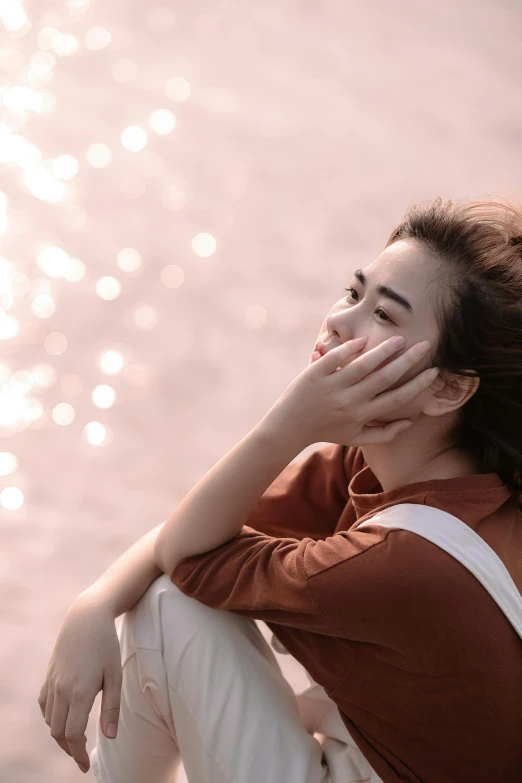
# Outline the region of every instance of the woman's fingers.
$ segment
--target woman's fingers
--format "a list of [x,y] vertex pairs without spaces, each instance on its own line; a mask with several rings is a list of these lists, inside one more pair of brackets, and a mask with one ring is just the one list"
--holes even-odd
[[361,395],[365,400],[370,400],[379,393],[386,390],[400,379],[405,373],[422,359],[429,351],[430,343],[426,341],[416,344],[381,368],[377,370],[373,369],[399,350],[399,346],[393,345],[393,337],[366,354],[357,358],[341,371],[346,382],[352,385],[357,384]]
[[85,733],[88,721],[89,714],[93,704],[94,700],[84,696],[83,698],[71,702],[64,733],[64,738],[68,745],[72,756],[77,763],[87,769],[89,768],[89,757],[86,748],[86,737]]
[[89,759],[86,749],[87,740],[85,734],[89,716],[96,696],[104,681],[104,674],[108,667],[116,668],[115,661],[121,666],[119,642],[112,613],[86,592],[74,601],[66,615],[55,646],[46,678],[47,686],[42,688],[39,698],[40,707],[43,711],[46,723],[51,727],[51,734],[60,747],[74,759],[83,770],[89,769]]
[[394,337],[355,360],[346,368],[355,382],[359,381],[366,398],[372,397],[396,383],[404,374],[427,354],[430,348],[430,343],[426,340],[421,343],[417,343],[378,370],[374,369],[395,354],[402,346],[393,344]]
[[[367,337],[350,340],[324,354],[319,361],[315,363],[315,372],[323,372],[326,370],[327,374],[333,373],[336,369],[344,367],[351,357],[360,352],[367,341]],[[366,354],[369,356],[373,351]]]
[[[349,370],[354,383],[374,372],[381,363],[400,350],[405,345],[405,340],[402,336],[396,335],[371,349],[365,353],[354,358],[342,369]],[[350,357],[361,350],[367,342],[367,338],[360,338],[356,340],[349,341],[330,351],[326,356],[336,359],[333,355],[337,352],[341,352],[341,358],[344,362],[344,357]]]
[[54,690],[52,687],[48,690],[46,702],[45,706],[44,717],[46,724],[50,727],[52,718],[54,698]]
[[94,700],[85,696],[77,697],[72,697],[56,684],[50,687],[47,679],[38,698],[40,709],[50,730],[51,735],[60,747],[80,765],[87,770],[90,766],[88,754],[86,748],[87,739],[85,733],[89,716]]
[[71,757],[72,754],[65,739],[65,728],[67,717],[69,710],[69,704],[67,700],[61,696],[57,694],[55,698],[52,716],[50,726],[50,731],[51,735],[62,749]]
[[378,399],[371,400],[364,408],[365,417],[368,421],[388,413],[392,412],[415,397],[422,391],[428,387],[439,373],[439,368],[429,368],[398,388],[380,395]]
[[100,715],[100,722],[105,735],[110,738],[114,738],[115,734],[109,733],[108,729],[109,725],[116,727],[116,735],[119,718],[121,694],[122,682],[122,669],[119,656],[114,666],[106,671],[104,677]]
[[38,703],[43,717],[45,718],[45,714],[47,697],[48,687],[48,683],[47,679],[46,679],[40,691],[38,698]]

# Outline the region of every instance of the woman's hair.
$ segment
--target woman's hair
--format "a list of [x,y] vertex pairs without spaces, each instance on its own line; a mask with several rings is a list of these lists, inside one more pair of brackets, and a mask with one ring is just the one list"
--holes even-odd
[[478,458],[483,473],[495,473],[518,493],[522,493],[522,206],[514,200],[502,197],[494,200],[465,202],[436,201],[411,206],[386,243],[386,247],[399,240],[411,238],[418,240],[441,265],[440,272],[432,284],[440,340],[433,357],[433,365],[440,367],[440,376],[452,387],[458,379],[448,378],[446,372],[465,377],[476,374],[481,378],[478,389],[459,410],[460,418],[452,437],[458,447]]

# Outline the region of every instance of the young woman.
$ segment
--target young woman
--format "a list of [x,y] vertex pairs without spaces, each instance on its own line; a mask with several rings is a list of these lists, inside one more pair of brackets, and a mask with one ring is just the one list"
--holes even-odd
[[[325,318],[310,362],[255,428],[200,481],[166,522],[145,535],[73,603],[64,620],[38,701],[53,738],[86,770],[91,760],[98,783],[172,783],[181,757],[190,783],[351,783],[358,780],[374,783],[519,783],[522,779],[522,638],[475,575],[447,552],[412,531],[360,524],[394,505],[409,504],[440,509],[458,518],[494,550],[519,593],[522,589],[522,208],[502,201],[456,203],[437,201],[410,209],[381,252],[364,270],[354,270],[350,285]],[[264,620],[280,644],[304,666],[312,684],[303,694],[294,694],[254,620]],[[97,743],[89,759],[84,731],[95,696],[103,690]],[[327,444],[300,462],[291,461],[315,441]]]

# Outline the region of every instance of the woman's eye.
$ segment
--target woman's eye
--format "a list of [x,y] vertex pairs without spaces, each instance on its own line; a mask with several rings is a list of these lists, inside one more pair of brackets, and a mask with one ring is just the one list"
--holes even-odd
[[[382,308],[376,308],[373,313],[381,313],[384,315],[384,319],[380,318],[381,321],[386,322],[393,324],[394,323],[385,312]],[[353,298],[353,294],[354,295],[358,297],[357,291],[355,289],[351,288],[345,288],[344,290],[348,292]]]
[[[350,293],[350,294],[358,296],[357,292],[352,288],[345,288],[344,290]],[[346,298],[348,298],[347,296]]]

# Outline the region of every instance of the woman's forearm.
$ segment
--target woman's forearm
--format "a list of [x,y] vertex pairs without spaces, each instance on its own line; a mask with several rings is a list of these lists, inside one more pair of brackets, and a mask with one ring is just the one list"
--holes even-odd
[[226,543],[239,534],[255,505],[280,473],[308,444],[305,437],[292,426],[292,422],[281,424],[270,413],[255,427],[202,478],[172,513],[158,537],[155,552],[156,561],[166,574],[172,574],[179,562],[188,557],[205,553]]
[[101,603],[113,613],[115,618],[132,608],[142,596],[154,580],[159,577],[163,572],[156,563],[154,549],[157,537],[166,522],[162,522],[137,541],[106,570],[95,582],[82,593],[81,597]]

